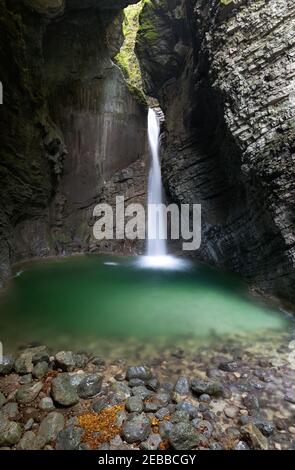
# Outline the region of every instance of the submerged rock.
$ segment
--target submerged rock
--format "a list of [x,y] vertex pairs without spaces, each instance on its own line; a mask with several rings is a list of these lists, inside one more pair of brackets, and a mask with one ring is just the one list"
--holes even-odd
[[197,447],[200,437],[199,433],[197,432],[195,428],[191,423],[187,422],[181,422],[174,425],[172,429],[169,433],[169,441],[172,447],[177,450],[188,450]]
[[0,446],[10,446],[14,445],[18,443],[21,437],[22,431],[20,424],[16,422],[10,421],[4,416],[0,414]]
[[16,395],[16,399],[18,403],[25,404],[29,403],[35,400],[39,394],[43,387],[43,385],[41,382],[37,382],[32,384],[23,385],[18,389]]
[[82,398],[87,399],[95,396],[101,391],[102,383],[102,376],[96,374],[92,374],[87,376],[80,382],[77,389],[79,397]]
[[61,431],[58,434],[56,442],[56,449],[59,450],[77,450],[79,447],[81,440],[81,438],[84,432],[83,429],[76,427],[71,426]]
[[60,351],[62,352],[58,352],[55,356],[55,361],[56,367],[57,367],[66,372],[69,372],[74,370],[76,366],[75,357],[74,353],[71,351]]
[[144,381],[146,381],[152,378],[152,374],[150,369],[148,367],[141,365],[143,366],[133,366],[128,368],[127,370],[126,377],[128,381],[132,379],[140,379]]
[[123,436],[127,443],[132,443],[145,441],[148,437],[151,431],[151,425],[150,421],[146,415],[142,413],[138,415],[130,415],[124,423],[123,426]]
[[52,380],[52,384],[51,391],[54,401],[60,405],[65,406],[71,406],[79,402],[79,398],[77,392],[76,387],[71,384],[71,378],[69,374],[63,373],[65,374],[60,374]]
[[47,444],[53,441],[57,438],[58,433],[63,430],[65,423],[64,417],[61,413],[57,412],[50,412],[44,419],[41,423],[38,432],[38,438],[42,439],[46,445]]

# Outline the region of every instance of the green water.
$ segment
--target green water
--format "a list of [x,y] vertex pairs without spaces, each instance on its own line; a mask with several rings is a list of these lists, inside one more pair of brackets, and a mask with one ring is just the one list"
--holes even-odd
[[81,344],[90,338],[98,340],[108,338],[120,340],[130,338],[136,338],[141,341],[156,341],[160,337],[170,339],[185,337],[205,338],[235,333],[250,332],[256,333],[271,330],[287,330],[290,326],[284,315],[250,299],[243,284],[230,276],[200,264],[196,264],[183,271],[143,269],[138,266],[135,258],[119,258],[91,255],[89,256],[30,263],[19,268],[23,271],[12,280],[9,287],[0,300],[0,318],[1,340],[10,347],[23,343],[34,341],[43,341],[47,344],[52,344],[59,339],[66,338],[73,342],[79,339]]

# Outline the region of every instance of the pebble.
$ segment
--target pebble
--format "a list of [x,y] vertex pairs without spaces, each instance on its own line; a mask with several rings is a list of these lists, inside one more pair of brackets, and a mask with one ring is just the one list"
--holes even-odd
[[253,423],[249,423],[241,428],[241,432],[242,436],[246,437],[246,441],[251,440],[254,449],[259,450],[268,450],[268,442],[266,438],[260,431]]
[[56,447],[57,450],[76,450],[79,448],[81,441],[82,436],[84,432],[82,428],[76,427],[70,426],[72,427],[67,427],[66,429],[59,432],[57,436]]
[[11,373],[13,371],[14,367],[14,360],[12,356],[4,356],[0,362],[0,376],[3,375],[7,375]]
[[2,409],[2,413],[9,419],[16,419],[19,414],[19,408],[17,403],[13,402],[8,402],[10,403],[6,403]]
[[237,417],[239,411],[236,407],[232,406],[229,406],[224,408],[224,413],[226,417],[233,419]]
[[54,401],[60,405],[65,406],[70,406],[74,405],[79,402],[79,398],[76,389],[72,384],[69,374],[64,373],[60,374],[52,380],[52,385],[51,390],[52,396]]
[[171,417],[170,421],[174,424],[182,422],[189,422],[190,418],[189,412],[181,410],[177,410]]
[[199,401],[203,402],[208,403],[212,400],[211,399],[210,395],[206,394],[202,394],[201,396],[200,394]]
[[184,411],[188,413],[191,419],[197,417],[198,413],[198,408],[191,403],[192,402],[185,401],[181,401],[176,405],[176,409],[180,411]]
[[85,377],[80,383],[77,390],[79,397],[82,398],[87,399],[96,396],[101,391],[102,383],[102,378],[101,376],[96,374],[92,374]]
[[181,376],[177,381],[174,388],[175,392],[181,395],[188,395],[190,391],[190,382],[188,378],[184,376]]
[[19,442],[17,446],[17,450],[25,450],[23,451],[32,450],[37,450],[35,446],[36,440],[36,436],[34,432],[29,430],[30,431],[26,431]]
[[129,415],[127,419],[123,425],[123,436],[127,443],[131,443],[140,442],[146,441],[151,431],[151,425],[150,421],[146,415],[142,413],[142,414]]
[[9,421],[4,415],[2,417],[0,414],[0,447],[11,446],[16,444],[20,441],[22,433],[21,425],[18,423],[13,421]]
[[220,371],[221,370],[227,372],[235,372],[237,371],[239,366],[237,362],[223,362],[219,364]]
[[140,445],[140,449],[149,451],[153,451],[158,450],[162,440],[159,434],[151,433],[147,440],[141,443]]
[[17,402],[22,404],[26,404],[31,402],[35,400],[39,394],[43,387],[43,385],[41,382],[37,382],[32,384],[23,385],[17,390],[16,397]]
[[236,451],[243,450],[250,450],[250,449],[246,442],[242,441],[240,441],[234,446],[233,450],[238,450]]
[[243,402],[246,408],[252,410],[256,410],[257,412],[260,408],[259,401],[257,397],[255,395],[251,394],[247,394],[243,399]]
[[42,362],[37,362],[33,369],[32,373],[33,377],[37,378],[38,379],[42,379],[47,373],[49,369],[48,367],[48,363],[44,361],[40,361]]
[[129,382],[129,387],[134,388],[132,387],[143,386],[145,385],[145,381],[144,381],[140,379],[134,378],[136,379],[131,379]]
[[191,423],[187,422],[180,422],[175,424],[169,433],[169,441],[172,447],[176,450],[189,450],[197,446],[199,442],[200,438],[199,434],[196,429]]
[[164,439],[168,439],[170,431],[173,429],[173,424],[169,421],[164,421],[159,424],[159,433],[163,440]]
[[264,436],[268,437],[274,433],[275,429],[275,425],[271,422],[264,419],[256,418],[253,421],[255,425],[261,432]]
[[213,427],[211,423],[205,420],[199,420],[197,424],[195,423],[193,424],[195,428],[199,433],[203,435],[208,439],[211,437],[213,431]]
[[56,367],[61,369],[62,371],[69,372],[74,370],[76,366],[75,357],[75,355],[70,351],[59,351],[55,356],[55,361]]
[[151,371],[148,367],[141,365],[140,366],[136,366],[128,367],[126,375],[126,377],[128,381],[132,379],[140,379],[144,381],[150,380],[152,378],[152,374]]
[[57,412],[51,412],[44,418],[40,425],[38,432],[38,437],[44,440],[45,444],[48,444],[56,439],[59,432],[63,430],[65,423],[64,417],[61,413]]
[[28,384],[32,382],[33,380],[32,374],[30,373],[28,374],[26,374],[22,376],[20,376],[19,380],[19,384],[22,385]]
[[143,402],[140,397],[132,396],[134,397],[129,397],[126,402],[126,407],[127,411],[132,412],[141,413],[143,410]]
[[131,396],[131,390],[128,386],[128,385],[122,382],[116,382],[111,386],[110,390],[111,394],[110,403],[113,406],[121,403]]
[[[159,389],[160,385],[159,381],[156,377],[152,377],[151,379],[146,382],[146,386],[148,389],[156,392]],[[130,383],[129,384],[130,386]]]
[[166,393],[167,392],[163,392],[161,393],[155,394],[150,396],[145,399],[144,404],[144,410],[147,412],[156,412],[161,408],[169,404],[170,398],[170,394]]
[[191,382],[191,388],[194,393],[198,396],[202,395],[203,394],[207,394],[211,396],[220,397],[227,397],[226,391],[222,384],[215,382],[210,382],[199,379],[193,379]]
[[22,375],[28,374],[33,372],[32,371],[34,366],[33,365],[32,358],[33,356],[31,352],[24,352],[16,359],[15,364],[15,370],[17,374]]
[[39,408],[44,411],[50,411],[54,409],[55,407],[53,401],[50,397],[45,397],[41,399],[39,404]]
[[145,386],[136,386],[138,387],[133,387],[132,392],[132,393],[134,396],[138,396],[143,400],[152,395],[152,391],[148,390]]

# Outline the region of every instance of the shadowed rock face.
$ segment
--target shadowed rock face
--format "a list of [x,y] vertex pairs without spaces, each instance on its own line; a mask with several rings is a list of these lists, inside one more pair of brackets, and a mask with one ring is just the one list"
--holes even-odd
[[[4,105],[0,107],[0,131],[2,150],[0,166],[1,184],[0,217],[0,280],[8,277],[10,263],[27,258],[110,248],[96,243],[92,237],[93,207],[100,201],[107,202],[114,192],[124,195],[136,202],[144,200],[146,174],[145,163],[146,139],[146,110],[126,84],[120,69],[111,61],[120,49],[123,39],[121,27],[122,19],[121,8],[136,1],[73,1],[51,0],[45,1],[27,0],[23,2],[0,2],[0,47],[1,79],[4,89]],[[113,243],[111,249],[121,251],[122,247]],[[128,251],[138,250],[136,246],[128,246]],[[126,169],[129,176],[125,178]]]
[[166,130],[162,157],[163,175],[169,198],[179,203],[202,203],[202,248],[195,254],[207,261],[239,273],[252,284],[293,302],[295,298],[295,235],[294,231],[295,161],[294,131],[295,125],[294,70],[295,50],[294,40],[295,6],[291,0],[256,1],[240,0],[225,6],[217,0],[178,0],[172,1],[156,0],[145,5],[140,21],[141,25],[137,41],[137,52],[141,65],[146,92],[159,100],[166,115]]

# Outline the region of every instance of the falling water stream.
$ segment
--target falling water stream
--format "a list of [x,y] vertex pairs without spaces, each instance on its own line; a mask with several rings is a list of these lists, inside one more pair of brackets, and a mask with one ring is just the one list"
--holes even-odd
[[147,246],[147,255],[140,260],[140,264],[145,267],[153,268],[176,269],[181,269],[188,265],[184,260],[181,260],[167,254],[167,220],[165,217],[165,207],[163,203],[163,190],[160,159],[160,121],[155,109],[150,108],[148,114],[148,137],[151,163],[148,186],[148,223]]

